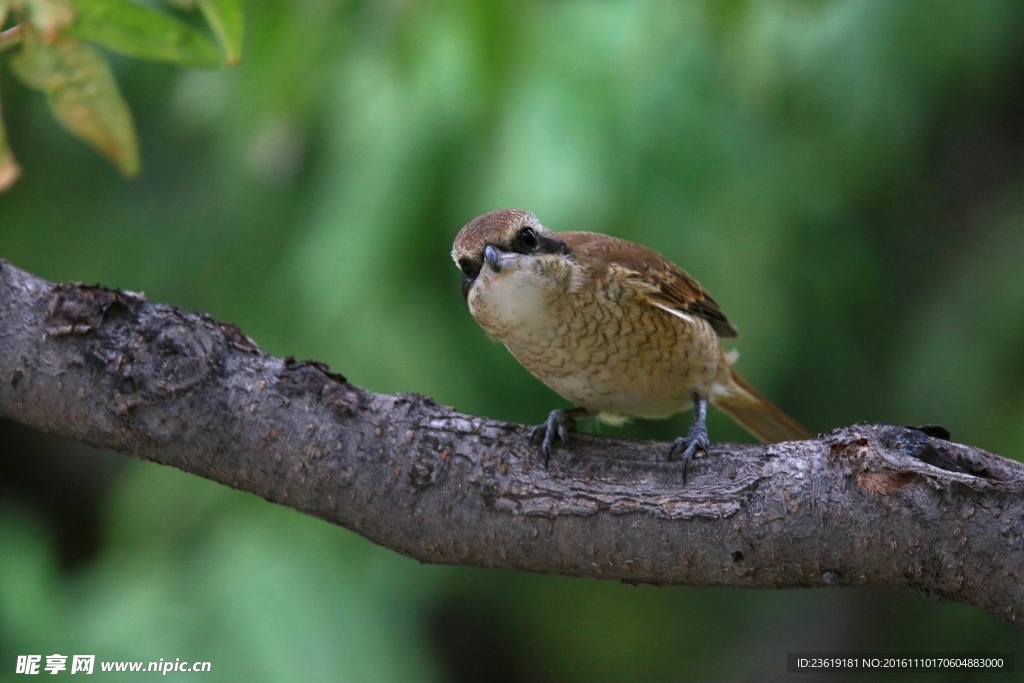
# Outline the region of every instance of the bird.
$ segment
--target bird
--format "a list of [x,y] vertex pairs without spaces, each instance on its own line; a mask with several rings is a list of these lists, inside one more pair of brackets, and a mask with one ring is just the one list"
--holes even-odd
[[806,439],[812,436],[803,426],[759,393],[734,367],[738,354],[723,347],[723,340],[737,337],[737,331],[708,292],[688,273],[652,249],[627,240],[596,232],[551,232],[532,213],[516,209],[501,209],[479,216],[464,226],[454,240],[451,256],[463,274],[462,291],[471,315],[490,339],[502,343],[518,362],[548,387],[573,404],[573,408],[551,410],[545,422],[533,429],[531,439],[539,443],[546,467],[556,441],[568,444],[577,419],[594,418],[617,426],[632,418],[662,419],[692,408],[694,421],[686,434],[673,441],[667,460],[680,456],[685,484],[687,467],[697,454],[706,454],[710,444],[705,420],[709,401],[764,443]]

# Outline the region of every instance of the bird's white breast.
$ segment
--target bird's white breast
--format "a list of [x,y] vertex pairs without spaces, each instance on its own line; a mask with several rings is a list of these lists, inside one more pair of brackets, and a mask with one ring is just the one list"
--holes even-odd
[[498,341],[507,342],[511,336],[527,331],[535,332],[552,326],[550,318],[548,280],[539,274],[527,269],[510,270],[497,273],[485,268],[480,274],[468,298],[469,307],[472,315],[491,337]]

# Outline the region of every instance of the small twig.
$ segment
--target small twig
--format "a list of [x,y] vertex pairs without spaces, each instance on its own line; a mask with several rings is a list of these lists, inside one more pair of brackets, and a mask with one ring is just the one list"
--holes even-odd
[[0,53],[7,51],[21,44],[23,40],[23,32],[21,23],[10,28],[0,32]]

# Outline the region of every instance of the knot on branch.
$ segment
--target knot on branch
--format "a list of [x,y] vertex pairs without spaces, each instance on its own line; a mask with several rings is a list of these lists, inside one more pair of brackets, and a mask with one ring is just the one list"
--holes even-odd
[[284,395],[290,398],[310,396],[327,406],[338,417],[352,417],[365,409],[364,401],[360,393],[352,388],[342,374],[331,371],[326,363],[313,360],[296,361],[293,356],[288,356],[277,374],[277,388]]
[[140,304],[145,303],[145,296],[140,293],[129,292],[97,286],[87,286],[80,283],[64,283],[55,285],[44,324],[47,332],[51,337],[57,337],[76,334],[85,334],[98,328],[108,316],[113,317],[120,313],[134,314]]
[[79,344],[80,353],[68,360],[72,367],[90,367],[99,373],[101,381],[112,383],[115,389],[116,413],[123,418],[137,407],[192,391],[210,378],[224,376],[228,347],[250,353],[258,353],[258,347],[233,324],[220,323],[205,315],[188,314],[172,307],[147,304],[144,294],[67,282],[52,287],[44,323],[47,334],[51,339],[85,337],[85,344]]

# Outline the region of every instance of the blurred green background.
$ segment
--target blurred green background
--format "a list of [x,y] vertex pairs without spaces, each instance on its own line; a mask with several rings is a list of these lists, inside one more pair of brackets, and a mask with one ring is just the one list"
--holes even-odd
[[[99,282],[237,323],[269,353],[322,359],[357,384],[377,392],[416,391],[470,413],[533,424],[564,404],[480,331],[467,313],[448,252],[456,230],[478,214],[508,205],[531,210],[551,229],[605,231],[650,245],[692,272],[713,294],[741,332],[739,369],[814,432],[863,421],[945,425],[956,439],[1019,459],[1024,443],[1024,4],[998,1],[780,1],[338,2],[249,2],[244,62],[234,70],[190,71],[114,57],[119,82],[138,125],[144,173],[131,182],[56,125],[43,100],[0,70],[6,122],[24,176],[0,201],[0,257],[51,280]],[[785,680],[785,653],[799,651],[1024,652],[1022,632],[973,609],[899,594],[855,590],[769,591],[637,587],[509,572],[419,565],[344,530],[177,471],[89,450],[0,422],[0,680],[12,679],[16,654],[96,654],[100,660],[211,660],[214,670],[195,681],[682,681]],[[622,433],[670,440],[689,425],[684,416],[665,423],[635,423]],[[747,439],[718,413],[710,421],[712,439]],[[921,680],[911,673],[870,680]]]

